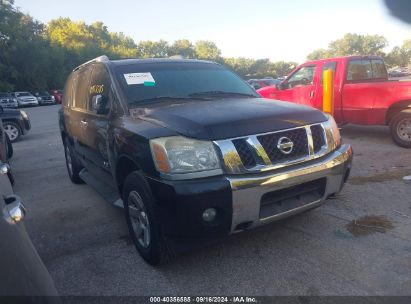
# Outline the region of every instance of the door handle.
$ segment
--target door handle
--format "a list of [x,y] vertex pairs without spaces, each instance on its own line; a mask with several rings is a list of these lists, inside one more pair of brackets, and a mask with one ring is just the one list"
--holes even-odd
[[26,213],[26,210],[24,206],[20,197],[16,195],[11,195],[4,198],[6,205],[3,209],[3,218],[10,224],[15,224],[22,221],[25,217]]
[[83,119],[83,120],[80,121],[80,122],[82,126],[82,127],[86,128],[88,126],[88,122],[87,121]]
[[313,89],[312,92],[311,90],[309,96],[311,100],[312,99],[313,99],[315,93]]

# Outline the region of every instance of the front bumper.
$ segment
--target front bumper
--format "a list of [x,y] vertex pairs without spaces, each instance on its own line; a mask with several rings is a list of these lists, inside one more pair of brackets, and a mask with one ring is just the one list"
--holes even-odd
[[21,107],[24,106],[28,106],[35,105],[35,106],[39,105],[38,101],[18,101],[18,105]]
[[27,134],[31,128],[31,123],[29,119],[27,119],[23,118],[19,120],[19,124],[23,135]]
[[[350,172],[353,152],[349,145],[343,145],[337,150],[321,158],[308,162],[278,170],[255,174],[220,176],[184,181],[169,181],[149,178],[149,183],[156,200],[160,208],[160,221],[165,234],[178,237],[195,236],[208,236],[225,235],[264,224],[290,216],[321,205],[329,196],[340,192]],[[218,217],[215,222],[207,224],[202,221],[202,214],[206,208],[216,208]]]

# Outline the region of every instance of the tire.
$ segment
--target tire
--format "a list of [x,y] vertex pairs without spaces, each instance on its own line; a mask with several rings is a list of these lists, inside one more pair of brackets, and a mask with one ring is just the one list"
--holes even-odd
[[135,171],[128,175],[125,180],[123,190],[123,197],[125,216],[131,239],[140,255],[149,265],[160,265],[171,259],[171,250],[169,249],[162,233],[158,215],[158,208],[155,204],[149,185],[140,171]]
[[22,132],[19,125],[17,123],[10,121],[3,121],[3,126],[4,130],[7,134],[9,138],[12,143],[17,141],[20,137],[22,133]]
[[8,135],[6,134],[8,133],[5,133],[6,137],[6,151],[7,159],[8,159],[12,158],[13,154],[14,153],[12,144]]
[[81,178],[79,174],[82,169],[82,166],[74,152],[72,147],[68,139],[69,138],[65,138],[64,143],[64,149],[67,169],[70,180],[75,184],[83,184],[84,182]]
[[390,130],[393,141],[399,146],[407,148],[411,148],[411,110],[403,110],[397,114],[391,119],[390,124]]

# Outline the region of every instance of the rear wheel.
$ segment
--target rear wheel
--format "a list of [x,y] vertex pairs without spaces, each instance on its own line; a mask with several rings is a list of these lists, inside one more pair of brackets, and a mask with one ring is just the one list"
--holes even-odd
[[17,123],[9,121],[4,121],[3,124],[4,131],[6,132],[11,142],[15,142],[16,141],[20,138],[21,134],[22,133],[20,128]]
[[139,171],[135,171],[127,176],[124,183],[123,192],[123,198],[125,215],[127,224],[131,238],[137,250],[143,259],[148,263],[152,265],[158,265],[166,261],[170,258],[170,251],[162,234],[158,216],[158,211],[156,206],[150,189],[144,177]]
[[79,174],[82,169],[82,168],[81,164],[77,158],[69,141],[66,137],[64,143],[64,149],[67,169],[70,180],[75,184],[83,184],[84,182],[81,178]]
[[390,123],[390,129],[391,135],[395,143],[400,146],[407,148],[411,148],[411,110],[403,110],[397,114],[393,117]]

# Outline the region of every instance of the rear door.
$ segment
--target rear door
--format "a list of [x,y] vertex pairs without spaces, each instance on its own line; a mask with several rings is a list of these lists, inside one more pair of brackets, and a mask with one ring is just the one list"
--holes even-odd
[[345,79],[345,84],[343,87],[342,100],[344,120],[351,123],[362,124],[384,124],[386,108],[381,106],[391,96],[394,85],[391,90],[386,84],[387,78],[387,72],[382,59],[371,59],[366,58],[362,59],[353,59],[348,61]]
[[87,124],[86,120],[88,101],[89,94],[88,91],[90,79],[91,71],[91,66],[87,66],[80,69],[77,73],[74,85],[73,94],[73,102],[70,108],[71,129],[69,133],[73,136],[75,151],[81,156],[80,159],[84,158],[86,150],[85,147],[86,142],[85,131]]
[[276,92],[276,99],[281,100],[290,101],[296,103],[313,106],[313,102],[315,95],[315,85],[318,80],[317,64],[310,64],[302,66],[291,75],[282,83],[283,89]]

